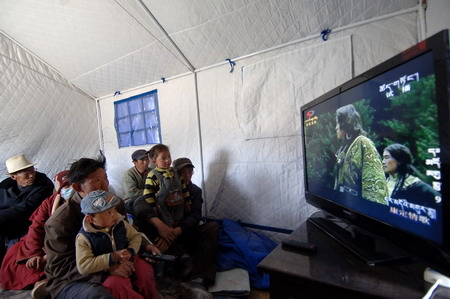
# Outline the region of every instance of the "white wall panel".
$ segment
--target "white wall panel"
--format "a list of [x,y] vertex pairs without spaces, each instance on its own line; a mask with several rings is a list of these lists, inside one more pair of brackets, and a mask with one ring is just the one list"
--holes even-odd
[[132,166],[131,155],[137,149],[144,149],[149,150],[152,145],[119,148],[114,125],[114,102],[120,100],[124,99],[156,89],[158,94],[161,122],[162,143],[168,145],[173,159],[181,157],[189,157],[196,167],[193,180],[201,187],[201,175],[199,141],[195,94],[194,75],[179,78],[179,79],[135,90],[121,95],[100,100],[100,106],[102,118],[102,132],[104,140],[104,148],[107,161],[107,170],[110,182],[110,189],[120,196],[122,196],[122,178],[125,171]]
[[[347,37],[298,49],[254,63],[245,61],[239,63],[245,65],[234,74],[227,73],[224,68],[199,74],[202,124],[202,138],[204,146],[206,190],[209,216],[232,219],[263,225],[286,228],[294,228],[313,211],[305,202],[303,194],[303,172],[300,133],[300,106],[351,78],[351,69],[352,63],[350,38]],[[216,120],[219,114],[221,121]]]
[[0,88],[0,142],[0,169],[1,179],[5,178],[4,173],[6,169],[5,162],[8,158],[17,154],[24,153],[32,162],[37,163],[37,169],[51,177],[60,171],[66,168],[68,164],[79,158],[98,154],[99,146],[98,130],[95,101],[76,89],[62,77],[19,47],[6,37],[0,34]]

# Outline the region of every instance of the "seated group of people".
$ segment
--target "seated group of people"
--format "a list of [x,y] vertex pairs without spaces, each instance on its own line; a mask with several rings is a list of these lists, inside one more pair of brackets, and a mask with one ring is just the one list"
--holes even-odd
[[[180,292],[183,298],[212,298],[206,287],[215,283],[218,234],[218,224],[211,222],[200,224],[203,202],[201,189],[191,182],[194,166],[188,158],[177,159],[172,163],[169,148],[161,143],[152,147],[150,151],[140,150],[133,152],[132,159],[135,165],[126,172],[124,178],[124,200],[107,191],[109,184],[106,172],[104,158],[93,159],[83,158],[71,164],[70,169],[57,174],[52,182],[46,175],[36,171],[33,164],[22,154],[6,160],[9,177],[0,183],[0,227],[0,258],[1,264],[0,283],[4,289],[22,289],[33,288],[32,295],[36,298],[50,296],[54,298],[157,298],[158,294],[153,268],[156,260],[140,257],[141,253],[146,252],[152,255],[163,253],[174,254],[183,267],[178,276],[182,280]],[[134,217],[133,225],[127,222],[125,210]],[[6,250],[6,243],[21,237],[19,241]],[[149,169],[150,159],[155,168]]]

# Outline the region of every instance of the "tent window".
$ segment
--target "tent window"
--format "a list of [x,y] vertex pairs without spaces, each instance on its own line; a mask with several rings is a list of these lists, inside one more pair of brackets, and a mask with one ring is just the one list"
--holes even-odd
[[115,102],[114,101],[115,111],[115,125],[119,147],[124,147],[148,144],[154,144],[161,143],[160,123],[158,103],[157,90],[153,90],[153,91]]

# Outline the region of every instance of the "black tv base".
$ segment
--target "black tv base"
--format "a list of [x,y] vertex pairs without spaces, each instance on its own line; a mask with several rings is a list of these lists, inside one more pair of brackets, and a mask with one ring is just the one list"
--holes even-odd
[[[430,265],[425,264],[419,260],[413,263],[393,264],[383,264],[375,266],[369,266],[361,259],[333,239],[329,237],[320,229],[310,221],[306,221],[287,238],[317,244],[318,251],[314,254],[309,254],[284,249],[281,244],[277,247],[259,263],[258,269],[270,275],[270,299],[303,299],[307,298],[318,299],[352,299],[387,298],[391,299],[422,298],[432,284],[424,281],[423,276],[425,268]],[[450,288],[439,287],[433,295],[434,299],[450,298]]]
[[383,238],[353,225],[350,225],[339,219],[323,211],[319,211],[312,215],[308,220],[309,221],[348,249],[370,266],[374,266],[379,264],[408,263],[415,261],[407,253]]

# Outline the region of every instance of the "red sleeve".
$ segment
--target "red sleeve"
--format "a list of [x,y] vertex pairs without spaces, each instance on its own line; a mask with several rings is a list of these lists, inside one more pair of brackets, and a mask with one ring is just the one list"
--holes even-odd
[[44,227],[45,223],[50,216],[54,200],[58,197],[59,199],[58,193],[54,193],[53,195],[43,201],[41,205],[37,208],[30,218],[30,220],[32,223],[29,228],[28,233],[23,238],[23,242],[18,251],[17,256],[17,262],[24,262],[30,258],[34,256],[45,256],[44,247],[44,240],[45,234]]

